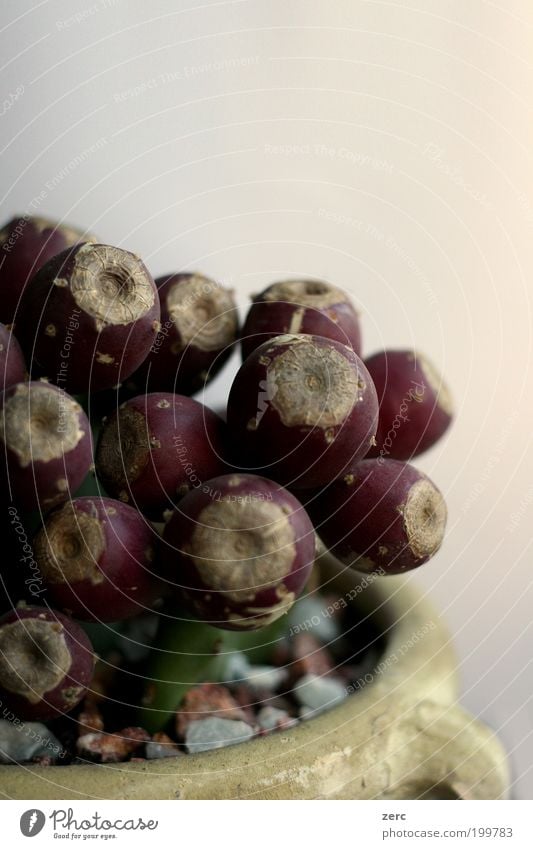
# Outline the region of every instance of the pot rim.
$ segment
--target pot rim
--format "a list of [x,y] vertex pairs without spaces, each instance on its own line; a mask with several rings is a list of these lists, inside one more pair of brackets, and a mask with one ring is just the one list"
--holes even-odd
[[[455,658],[448,633],[432,606],[408,577],[373,577],[372,581],[342,566],[328,552],[322,552],[319,558],[322,585],[339,592],[341,598],[351,593],[353,600],[348,602],[375,619],[388,638],[383,655],[372,680],[336,706],[286,731],[280,731],[237,745],[203,753],[139,762],[59,766],[15,765],[0,766],[0,782],[9,792],[9,798],[88,798],[101,799],[126,798],[233,798],[234,790],[227,795],[227,775],[242,776],[243,795],[249,798],[271,797],[275,784],[267,791],[273,775],[291,770],[306,770],[316,757],[331,754],[335,737],[344,736],[371,713],[387,712],[387,705],[391,698],[398,704],[416,692],[439,704],[451,704],[457,693]],[[356,586],[364,587],[354,595]]]

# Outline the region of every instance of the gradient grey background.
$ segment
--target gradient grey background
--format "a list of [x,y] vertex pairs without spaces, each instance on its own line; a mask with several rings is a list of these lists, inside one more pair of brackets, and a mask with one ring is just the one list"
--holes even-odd
[[[533,798],[532,534],[533,514],[531,303],[533,260],[532,140],[533,10],[529,0],[401,0],[283,0],[223,2],[116,0],[2,2],[0,44],[2,71],[0,121],[2,217],[34,211],[88,227],[104,241],[137,251],[155,274],[195,268],[234,286],[244,307],[248,294],[283,276],[321,276],[349,290],[362,310],[367,354],[383,346],[417,346],[443,368],[455,396],[458,419],[450,436],[417,463],[444,489],[451,511],[447,544],[435,560],[410,578],[427,591],[448,622],[460,658],[464,704],[498,731],[512,755],[515,798]],[[220,404],[231,379],[231,368],[207,392],[209,402]]]

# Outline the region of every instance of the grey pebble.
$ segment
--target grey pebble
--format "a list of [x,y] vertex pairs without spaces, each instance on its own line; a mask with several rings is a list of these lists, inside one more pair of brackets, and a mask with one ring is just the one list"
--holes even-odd
[[154,614],[147,614],[138,616],[124,622],[122,633],[119,634],[116,643],[117,648],[129,662],[138,662],[146,658],[150,654],[157,630],[159,621],[159,617]]
[[309,673],[297,681],[294,688],[294,695],[298,701],[307,710],[300,714],[304,718],[309,718],[307,711],[310,710],[316,713],[334,706],[347,697],[347,692],[346,688],[342,682],[330,677],[322,677]]
[[241,683],[246,680],[247,674],[250,668],[250,664],[245,654],[241,652],[236,651],[228,654],[224,671],[224,676],[228,682],[239,682]]
[[242,721],[212,717],[205,719],[192,721],[188,726],[185,739],[186,748],[189,753],[197,753],[220,748],[250,740],[254,735],[253,727]]
[[308,596],[297,601],[289,613],[289,625],[293,634],[305,632],[310,632],[320,642],[327,644],[338,638],[341,632],[340,624],[338,618],[327,613],[327,605],[323,599],[318,599],[312,596]]
[[264,666],[256,665],[249,668],[245,678],[245,682],[252,690],[257,691],[266,690],[274,692],[285,682],[288,676],[286,669],[278,667],[263,665]]
[[272,731],[281,728],[285,729],[297,724],[297,720],[291,717],[287,711],[268,705],[260,709],[256,719],[257,723],[260,729],[264,731]]
[[6,720],[0,720],[0,763],[7,764],[15,762],[22,763],[30,760],[34,757],[47,755],[56,758],[62,754],[63,748],[60,742],[42,723],[32,722],[27,722],[16,724]]
[[228,656],[225,671],[225,676],[228,682],[239,683],[244,683],[255,691],[267,690],[274,691],[287,679],[287,674],[286,670],[279,667],[267,665],[251,665],[248,660],[245,654],[241,652],[233,652]]
[[158,759],[179,756],[180,752],[178,749],[167,744],[166,744],[151,741],[146,744],[145,751],[145,755],[147,759]]

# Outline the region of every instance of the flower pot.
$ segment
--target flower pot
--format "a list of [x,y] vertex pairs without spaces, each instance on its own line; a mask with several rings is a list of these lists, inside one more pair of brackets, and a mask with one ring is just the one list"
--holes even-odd
[[386,636],[386,648],[374,674],[367,676],[367,684],[336,707],[287,731],[281,731],[243,744],[198,755],[183,755],[168,759],[107,765],[39,766],[0,766],[0,786],[8,797],[19,799],[296,799],[324,798],[347,799],[498,799],[507,797],[509,778],[505,752],[493,733],[456,704],[457,690],[456,663],[449,635],[432,607],[408,578],[371,578],[360,592],[353,592],[358,580],[328,555],[321,556],[322,582],[327,590],[357,606],[362,613],[373,617]]

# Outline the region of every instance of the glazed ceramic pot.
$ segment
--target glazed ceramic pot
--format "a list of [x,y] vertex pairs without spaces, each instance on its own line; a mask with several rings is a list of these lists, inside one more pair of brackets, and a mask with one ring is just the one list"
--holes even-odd
[[336,593],[358,608],[357,614],[372,617],[385,637],[385,648],[373,674],[366,675],[366,685],[332,709],[291,729],[216,751],[159,760],[107,765],[39,766],[0,766],[0,786],[9,798],[26,799],[398,799],[432,798],[443,799],[499,799],[508,797],[509,777],[505,753],[495,735],[456,704],[458,689],[455,658],[449,635],[434,610],[409,578],[377,578],[354,592],[358,580],[328,555],[321,556],[322,583],[328,594]]

